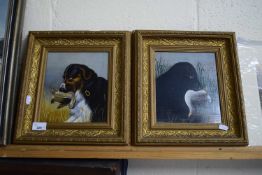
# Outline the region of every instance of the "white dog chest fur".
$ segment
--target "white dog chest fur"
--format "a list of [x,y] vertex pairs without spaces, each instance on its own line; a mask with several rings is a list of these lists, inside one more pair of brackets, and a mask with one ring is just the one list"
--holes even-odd
[[73,123],[82,122],[91,122],[92,116],[92,112],[90,108],[86,102],[84,97],[81,93],[80,90],[77,90],[75,93],[75,103],[73,107],[71,108],[70,109],[70,114],[69,119],[64,122],[75,122]]

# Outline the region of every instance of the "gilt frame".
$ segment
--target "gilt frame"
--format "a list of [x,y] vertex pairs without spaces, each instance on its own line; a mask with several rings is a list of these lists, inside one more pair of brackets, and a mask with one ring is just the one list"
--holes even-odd
[[[133,132],[135,133],[132,138],[133,144],[138,145],[184,145],[188,146],[195,145],[211,145],[215,146],[222,145],[247,145],[248,143],[242,91],[239,66],[236,49],[235,33],[231,32],[202,32],[168,31],[157,31],[137,30],[134,35],[135,61],[133,65],[134,77],[133,92],[134,96],[133,107],[134,113]],[[221,115],[221,123],[156,123],[156,95],[155,68],[154,61],[156,51],[189,52],[195,53],[199,52],[214,53],[215,55]]]
[[[129,137],[129,124],[130,102],[129,86],[130,78],[130,32],[104,31],[95,32],[89,31],[74,31],[62,32],[58,31],[46,32],[29,32],[29,43],[26,63],[24,68],[23,83],[21,89],[20,101],[19,106],[16,124],[16,130],[14,143],[33,144],[31,143],[44,144],[79,144],[102,145],[124,145],[128,143]],[[32,123],[37,121],[37,115],[39,114],[40,98],[42,92],[46,66],[47,55],[50,51],[61,52],[72,52],[105,51],[109,53],[108,78],[109,83],[108,92],[108,100],[107,105],[109,110],[108,114],[109,120],[105,123],[47,123],[47,129],[43,131],[32,131]],[[26,104],[26,99],[29,95],[32,98],[30,104]]]

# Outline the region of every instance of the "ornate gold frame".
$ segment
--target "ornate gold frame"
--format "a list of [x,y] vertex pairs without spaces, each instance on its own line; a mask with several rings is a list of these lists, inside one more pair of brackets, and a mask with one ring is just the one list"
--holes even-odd
[[[236,42],[234,33],[226,32],[189,32],[167,31],[135,31],[135,64],[133,68],[134,74],[134,90],[133,92],[135,96],[133,108],[135,116],[133,124],[133,132],[136,133],[132,136],[134,145],[247,145],[248,141],[247,137],[245,117],[243,104],[243,100],[239,67],[236,50]],[[155,118],[156,114],[155,92],[154,55],[154,51],[166,51],[209,52],[215,52],[217,71],[222,120],[222,124],[226,125],[230,128],[226,131],[219,129],[219,124],[209,124],[177,123],[160,123],[156,124]]]
[[[20,101],[16,125],[16,130],[14,142],[19,143],[57,144],[78,144],[113,145],[126,145],[129,141],[129,128],[130,98],[129,90],[130,76],[130,32],[125,32],[101,31],[97,32],[85,31],[79,31],[77,32],[30,32],[29,37],[29,44],[27,58],[24,69],[23,83],[21,90]],[[108,113],[109,119],[107,123],[64,123],[62,124],[48,123],[46,131],[32,131],[32,123],[37,120],[37,116],[39,112],[40,100],[40,96],[43,91],[43,85],[45,73],[47,54],[50,51],[61,51],[65,52],[84,51],[105,51],[109,52],[109,70],[108,77],[109,82]],[[28,106],[26,103],[26,98],[28,95],[32,97],[32,101]]]

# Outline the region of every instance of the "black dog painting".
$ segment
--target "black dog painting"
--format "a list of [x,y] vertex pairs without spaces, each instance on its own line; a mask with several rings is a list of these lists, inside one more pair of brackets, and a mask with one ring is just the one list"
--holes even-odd
[[213,53],[195,53],[163,52],[156,52],[156,62],[155,66],[156,82],[156,114],[157,122],[187,123],[220,123],[221,121],[219,100],[217,78],[215,56]]
[[49,52],[48,56],[45,79],[43,99],[41,102],[41,106],[40,121],[46,122],[59,123],[59,122],[72,123],[99,122],[106,122],[107,120],[108,78],[108,53],[104,52],[61,52]]

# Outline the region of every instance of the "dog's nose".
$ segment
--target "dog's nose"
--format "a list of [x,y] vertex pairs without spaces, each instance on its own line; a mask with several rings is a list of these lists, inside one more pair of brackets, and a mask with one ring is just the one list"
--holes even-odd
[[66,91],[66,87],[65,83],[61,83],[60,88],[59,86],[59,91],[63,91],[62,92]]

